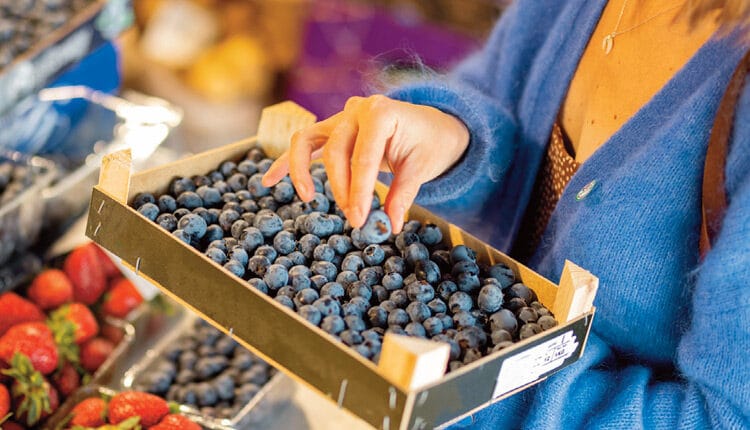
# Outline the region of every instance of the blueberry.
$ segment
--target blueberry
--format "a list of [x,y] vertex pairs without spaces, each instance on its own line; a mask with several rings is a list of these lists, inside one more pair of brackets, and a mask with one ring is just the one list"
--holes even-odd
[[234,222],[240,219],[240,213],[232,209],[228,209],[222,211],[218,219],[218,223],[225,232],[230,233],[232,226]]
[[214,181],[208,176],[204,175],[196,175],[191,178],[191,179],[196,187],[206,186],[210,186]]
[[315,290],[320,290],[323,286],[329,282],[328,278],[326,276],[320,275],[314,275],[310,277],[311,287],[317,289]]
[[333,335],[337,335],[344,331],[345,327],[345,323],[343,319],[338,315],[329,315],[322,319],[321,328],[328,333]]
[[479,273],[479,267],[475,261],[469,260],[462,260],[455,263],[452,268],[451,273],[453,277],[457,277],[459,274],[466,273],[477,276]]
[[465,364],[469,364],[480,359],[482,355],[481,351],[477,348],[470,348],[465,351],[463,362]]
[[464,292],[471,293],[477,290],[480,286],[480,282],[478,277],[470,273],[461,273],[455,278],[455,282],[459,290]]
[[513,346],[513,342],[511,341],[506,341],[499,343],[494,346],[491,351],[493,353],[504,349],[508,347]]
[[[257,202],[259,209],[267,209],[275,212],[279,209],[279,204],[274,200],[272,196],[267,196],[260,198]],[[277,212],[277,214],[281,219],[281,217]]]
[[315,261],[310,267],[311,271],[316,275],[319,275],[325,277],[327,282],[335,281],[338,273],[336,266],[332,263],[325,261]]
[[164,194],[158,198],[158,205],[160,212],[164,213],[169,212],[174,212],[177,208],[177,204],[175,198],[167,194]]
[[301,316],[312,324],[316,326],[320,324],[322,317],[321,312],[315,307],[311,305],[304,305],[298,309],[299,316]]
[[148,202],[141,205],[137,210],[140,214],[147,218],[151,221],[155,221],[159,213],[159,209],[157,205],[153,203]]
[[487,342],[487,335],[481,328],[474,326],[466,326],[457,333],[455,337],[455,340],[462,349],[479,348],[485,346]]
[[247,159],[253,161],[251,162],[257,163],[261,161],[265,158],[266,158],[266,155],[262,148],[258,146],[254,146],[254,147],[250,149],[246,155]]
[[194,192],[190,191],[185,191],[177,197],[176,201],[179,207],[184,208],[190,210],[203,206],[203,202],[199,195]]
[[373,327],[378,327],[387,328],[388,324],[388,312],[380,306],[372,306],[367,312],[368,320]]
[[192,365],[189,367],[184,367],[177,375],[175,379],[176,384],[185,385],[196,380],[197,374],[191,369]]
[[304,255],[307,260],[312,260],[314,256],[314,250],[321,242],[320,238],[312,234],[305,234],[299,239],[298,244],[298,250]]
[[384,261],[385,257],[385,253],[379,245],[375,244],[371,244],[366,247],[363,251],[363,260],[366,265],[371,266],[380,265]]
[[303,225],[304,232],[320,237],[326,237],[332,235],[334,228],[334,224],[328,214],[319,212],[311,212],[305,219]]
[[342,312],[344,316],[349,315],[356,315],[360,317],[363,317],[370,306],[368,301],[361,297],[353,297],[346,303],[342,307]]
[[419,243],[419,237],[416,233],[403,230],[397,235],[395,239],[395,244],[397,248],[403,253],[410,245],[415,243]]
[[249,256],[246,250],[240,245],[236,245],[231,247],[227,254],[228,259],[237,261],[243,268],[247,266],[249,261]]
[[321,288],[320,293],[321,297],[329,297],[336,300],[341,300],[345,294],[345,290],[343,286],[338,282],[328,282]]
[[172,235],[176,237],[185,243],[189,245],[191,244],[191,236],[183,231],[184,230],[177,229],[172,232]]
[[394,255],[387,258],[383,266],[385,273],[394,273],[403,274],[406,270],[406,265],[404,260],[402,257]]
[[251,176],[248,181],[247,188],[255,198],[260,198],[266,196],[270,194],[270,189],[262,185],[262,174],[256,173]]
[[396,304],[393,301],[389,300],[384,300],[386,301],[382,301],[379,305],[382,309],[386,310],[389,314],[392,310],[397,308]]
[[254,227],[249,227],[244,230],[240,236],[239,243],[249,252],[253,252],[260,246],[264,243],[264,239],[262,234],[258,228]]
[[230,188],[235,192],[242,190],[246,190],[248,180],[247,176],[241,173],[233,173],[226,181]]
[[399,307],[402,308],[406,307],[409,302],[410,301],[406,291],[402,289],[398,290],[395,290],[390,293],[389,300],[391,301]]
[[[232,192],[231,188],[228,185],[224,180],[219,180],[221,181],[216,181],[211,185],[218,190],[221,195],[222,193],[222,201],[226,202],[227,200],[224,199],[224,195]],[[235,195],[233,200],[237,201],[236,196]]]
[[231,175],[236,171],[237,167],[236,163],[232,161],[225,161],[220,164],[220,165],[217,170],[222,173],[223,177],[227,177]]
[[332,221],[333,225],[333,234],[343,234],[344,232],[345,223],[341,216],[337,214],[329,214],[329,219]]
[[234,395],[235,403],[244,405],[251,402],[261,388],[257,384],[248,383],[243,385],[239,388],[235,390]]
[[384,301],[389,299],[390,292],[386,288],[381,285],[375,285],[371,287],[372,289],[372,296],[371,300],[376,304]]
[[418,232],[420,242],[428,246],[438,245],[442,240],[443,236],[441,231],[436,225],[431,223],[427,223],[420,228]]
[[429,251],[426,246],[420,243],[413,243],[407,247],[403,252],[404,258],[409,266],[414,267],[418,261],[427,260],[429,259]]
[[220,172],[218,170],[214,170],[209,173],[208,176],[212,183],[214,183],[220,181],[224,181],[225,179],[224,175]]
[[417,279],[425,281],[431,284],[436,284],[440,279],[440,270],[437,264],[430,260],[421,260],[416,262],[415,267],[415,274]]
[[206,221],[200,216],[192,213],[186,215],[179,219],[178,224],[178,228],[183,230],[187,234],[193,238],[200,239],[205,235],[207,227]]
[[363,342],[382,343],[383,334],[385,329],[387,325],[384,327],[378,327],[365,330],[360,333],[363,338]]
[[155,221],[161,227],[170,232],[174,231],[177,227],[177,218],[173,214],[169,213],[163,213],[158,216]]
[[361,297],[366,300],[370,301],[372,297],[372,291],[371,287],[364,282],[360,281],[357,281],[350,284],[346,289],[347,293],[349,297]]
[[431,338],[433,341],[437,341],[441,342],[446,343],[450,346],[450,360],[456,360],[460,357],[461,351],[460,347],[456,341],[445,334],[438,334]]
[[314,301],[313,305],[320,311],[323,316],[338,315],[341,313],[341,307],[338,301],[334,298],[328,296],[326,297],[321,297]]
[[364,260],[359,255],[353,254],[348,254],[343,260],[341,264],[341,271],[349,271],[357,273],[365,267]]
[[511,334],[515,333],[518,326],[518,322],[515,315],[510,310],[506,309],[500,309],[500,310],[491,315],[490,316],[490,328],[492,331],[501,330],[505,330]]
[[295,193],[294,187],[290,184],[286,182],[280,182],[272,188],[271,194],[275,200],[279,203],[284,204],[289,203],[293,200]]
[[387,240],[391,234],[391,223],[387,214],[380,210],[371,210],[363,226],[359,229],[354,229],[360,231],[362,240],[367,244],[378,244]]
[[474,251],[470,248],[464,245],[457,245],[451,249],[450,254],[451,258],[451,262],[454,264],[460,261],[476,261],[476,255]]
[[250,224],[252,224],[252,219],[255,219],[253,214],[257,213],[260,209],[257,203],[253,200],[244,200],[240,202],[240,208],[244,211],[242,215],[252,216],[251,220],[245,219]]
[[386,289],[390,291],[402,288],[403,286],[403,278],[399,273],[395,272],[387,273],[383,276],[381,282]]
[[294,251],[296,247],[296,243],[294,234],[286,231],[280,231],[274,236],[273,240],[274,248],[279,254],[283,255],[287,255]]
[[336,278],[336,282],[340,283],[343,287],[347,287],[350,284],[359,280],[358,275],[354,272],[341,269],[343,270],[338,274]]
[[288,272],[285,266],[278,264],[270,264],[263,276],[264,281],[270,290],[276,290],[286,285],[288,281]]
[[443,329],[446,330],[451,329],[454,327],[453,320],[451,316],[444,313],[440,313],[435,315],[435,317],[439,318],[443,324]]
[[226,369],[228,365],[228,361],[226,357],[220,356],[210,356],[201,358],[196,362],[195,369],[196,372],[199,377],[205,380],[210,378]]
[[500,329],[498,330],[494,330],[491,334],[491,339],[494,346],[500,343],[508,341],[512,341],[512,334],[506,330]]
[[173,212],[173,215],[178,219],[179,219],[185,215],[186,215],[192,212],[191,211],[185,208],[179,208]]
[[543,330],[547,330],[551,328],[556,326],[557,324],[556,320],[552,316],[548,315],[543,315],[538,318],[537,323],[542,329]]
[[336,254],[333,248],[327,244],[322,243],[315,248],[313,253],[313,257],[315,260],[322,261],[332,262]]
[[435,294],[433,287],[425,281],[418,281],[414,282],[406,286],[406,292],[409,300],[414,301],[419,301],[425,303],[429,302],[434,298]]
[[428,306],[422,302],[418,301],[413,301],[407,305],[406,310],[412,322],[421,323],[425,320],[431,316],[431,312]]
[[436,250],[432,252],[430,257],[431,261],[435,262],[438,266],[441,272],[448,272],[451,270],[452,266],[450,259],[450,252],[446,250]]
[[429,308],[433,315],[447,312],[447,306],[444,301],[439,298],[436,298],[427,303],[427,305]]
[[248,270],[258,277],[263,277],[266,273],[268,269],[271,264],[270,260],[264,256],[255,255],[249,259],[248,264]]
[[387,332],[394,333],[392,334],[406,335],[406,333],[403,327],[399,325],[389,325]]
[[231,236],[238,240],[240,239],[245,229],[249,227],[249,224],[243,219],[239,219],[233,223],[230,229]]
[[493,278],[499,281],[501,285],[501,288],[506,288],[511,285],[515,282],[515,273],[508,267],[501,263],[499,263],[494,265],[489,268],[488,273],[489,277]]
[[352,249],[352,243],[350,237],[339,234],[335,234],[328,237],[327,244],[339,255],[344,255]]
[[239,371],[243,371],[249,369],[253,365],[254,361],[253,357],[251,353],[244,349],[238,349],[235,353],[231,361],[231,368]]
[[194,351],[190,350],[186,350],[179,355],[178,361],[180,368],[185,369],[192,369],[198,359],[197,355]]
[[254,255],[258,256],[262,256],[267,257],[269,261],[273,261],[277,258],[278,254],[272,246],[268,245],[261,245],[255,250]]
[[219,399],[224,400],[229,400],[233,399],[234,395],[235,384],[234,379],[231,374],[225,373],[221,373],[213,382],[215,389]]
[[189,384],[183,388],[178,399],[179,403],[191,406],[197,406],[198,403],[196,391],[196,384]]
[[519,339],[523,340],[524,339],[531,337],[543,331],[542,327],[538,323],[530,322],[522,325],[519,330]]
[[367,267],[363,269],[359,272],[359,279],[364,282],[370,286],[373,286],[381,282],[382,278],[384,274],[382,267],[378,266],[373,266],[371,267]]
[[292,310],[295,310],[295,306],[292,298],[282,294],[275,296],[274,300]]
[[230,356],[234,351],[236,347],[237,349],[238,344],[235,340],[228,336],[224,336],[217,341],[215,347],[217,352],[225,356]]
[[516,313],[522,308],[527,306],[527,304],[525,300],[516,296],[505,302],[505,308],[506,308],[515,314]]
[[350,328],[346,330],[342,331],[339,335],[344,343],[349,346],[360,345],[363,341],[361,334],[357,331],[351,330]]
[[409,322],[404,329],[407,335],[424,338],[426,336],[426,331],[424,327],[421,323],[415,322]]
[[530,303],[537,300],[535,293],[530,288],[525,285],[521,283],[516,283],[512,285],[506,292],[510,298],[519,298],[523,299],[526,303]]
[[208,258],[220,265],[224,265],[227,260],[226,254],[217,248],[208,248],[205,253]]
[[431,337],[438,334],[442,333],[443,329],[443,325],[441,319],[437,317],[430,317],[426,319],[422,323],[427,335]]
[[480,310],[489,313],[493,313],[499,310],[503,303],[503,295],[502,291],[498,286],[487,284],[481,288],[477,299],[477,303]]
[[264,173],[268,171],[273,163],[273,160],[266,158],[262,160],[260,160],[257,164],[258,170],[260,173]]
[[[319,293],[314,289],[310,288],[306,288],[301,290],[297,292],[294,298],[295,307],[300,308],[305,305],[311,305],[319,299]],[[321,312],[322,315],[322,309],[318,308]]]
[[462,310],[454,313],[453,318],[454,325],[459,329],[468,327],[472,327],[476,325],[476,318],[469,312]]
[[265,294],[268,294],[269,290],[267,285],[262,279],[258,278],[252,278],[248,280],[248,283],[254,288]]
[[403,309],[397,308],[390,312],[387,319],[389,326],[396,325],[403,327],[410,322],[410,318],[407,312]]
[[300,252],[298,251],[294,251],[286,256],[292,261],[293,265],[302,265],[306,264],[306,259],[304,255]]
[[258,172],[257,166],[255,162],[247,159],[240,162],[237,166],[237,171],[249,177],[253,175]]
[[346,315],[344,319],[348,329],[359,332],[363,331],[367,328],[364,320],[358,315]]
[[138,193],[134,198],[132,204],[136,209],[140,209],[144,204],[148,203],[155,204],[156,200],[153,194],[146,192]]
[[534,308],[530,307],[523,307],[517,310],[516,315],[519,321],[523,324],[532,323],[538,321],[538,315]]
[[203,186],[197,187],[196,193],[202,200],[205,207],[209,208],[216,207],[223,203],[222,196],[218,189],[208,186]]

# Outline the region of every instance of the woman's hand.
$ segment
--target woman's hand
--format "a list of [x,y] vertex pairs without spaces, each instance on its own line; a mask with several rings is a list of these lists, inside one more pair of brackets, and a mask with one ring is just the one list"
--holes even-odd
[[421,185],[437,177],[459,160],[468,146],[469,132],[460,120],[435,108],[393,100],[380,94],[366,98],[353,97],[348,100],[343,111],[298,132],[292,138],[290,148],[270,168],[263,178],[263,185],[268,186],[278,183],[288,172],[301,199],[308,202],[313,198],[314,188],[309,168],[312,159],[322,156],[334,198],[353,227],[360,227],[364,222],[370,209],[378,171],[391,171],[394,176],[385,204],[385,210],[391,219],[394,233],[398,233],[402,228],[404,214],[413,202]]

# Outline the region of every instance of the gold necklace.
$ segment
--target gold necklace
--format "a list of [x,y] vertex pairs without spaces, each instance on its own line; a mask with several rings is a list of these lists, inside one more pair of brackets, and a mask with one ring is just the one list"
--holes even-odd
[[633,30],[666,13],[681,6],[682,3],[671,7],[660,12],[635,25],[623,30],[618,31],[628,0],[624,0],[623,5],[619,13],[616,25],[612,32],[605,36],[602,41],[602,48],[607,55],[612,51],[615,37]]

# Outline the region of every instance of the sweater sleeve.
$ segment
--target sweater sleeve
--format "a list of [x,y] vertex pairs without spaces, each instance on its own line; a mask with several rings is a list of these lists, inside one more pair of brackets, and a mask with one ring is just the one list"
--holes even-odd
[[441,176],[421,186],[417,199],[418,203],[434,209],[444,204],[449,209],[459,207],[477,207],[476,202],[485,201],[501,183],[513,157],[515,149],[512,138],[516,129],[516,122],[507,103],[503,103],[502,98],[497,96],[497,76],[508,74],[498,70],[498,64],[502,63],[500,52],[505,40],[506,29],[514,19],[511,5],[497,25],[483,49],[467,59],[449,75],[407,85],[391,91],[388,96],[400,100],[434,107],[457,117],[464,122],[470,132],[470,145],[461,160]]
[[655,428],[670,429],[701,428],[750,429],[750,120],[750,85],[738,108],[736,126],[727,166],[727,190],[729,203],[719,237],[696,273],[684,276],[687,285],[694,278],[694,286],[686,287],[685,293],[692,297],[690,324],[682,335],[676,353],[674,369],[661,369],[632,357],[624,357],[592,331],[585,354],[568,370],[558,373],[541,384],[524,427],[533,428]]

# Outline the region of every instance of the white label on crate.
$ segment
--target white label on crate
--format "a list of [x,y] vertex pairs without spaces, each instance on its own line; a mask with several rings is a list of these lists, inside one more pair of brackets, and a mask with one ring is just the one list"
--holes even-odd
[[536,380],[542,375],[561,366],[565,360],[571,356],[577,348],[578,344],[576,337],[572,330],[561,335],[537,345],[506,359],[503,363],[499,372],[493,396],[495,398]]

